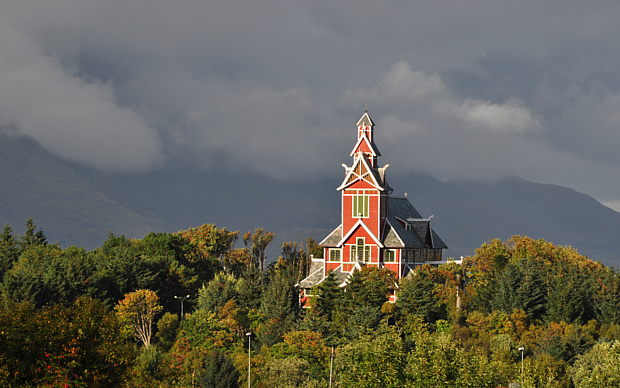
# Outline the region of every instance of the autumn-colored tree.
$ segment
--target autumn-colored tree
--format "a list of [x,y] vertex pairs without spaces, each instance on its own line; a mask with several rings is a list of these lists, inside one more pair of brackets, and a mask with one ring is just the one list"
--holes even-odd
[[137,290],[137,291],[126,294],[124,299],[119,302],[115,309],[121,321],[124,325],[127,331],[131,332],[138,339],[143,343],[146,348],[150,346],[152,331],[152,325],[156,316],[162,311],[162,307],[158,303],[159,299],[155,292],[148,290]]
[[0,385],[9,387],[26,386],[77,386],[102,387],[121,386],[125,381],[134,358],[134,353],[131,344],[124,341],[120,334],[120,325],[116,315],[108,311],[102,303],[86,297],[80,297],[72,305],[50,304],[38,309],[31,303],[6,300],[0,306],[0,372],[3,370],[9,373]]
[[187,239],[193,248],[187,252],[187,256],[192,260],[197,261],[206,258],[218,258],[225,272],[230,272],[231,269],[225,258],[227,252],[232,249],[239,236],[240,231],[227,231],[226,228],[219,229],[213,224],[204,224],[196,228],[191,228],[186,231],[179,231],[176,234]]

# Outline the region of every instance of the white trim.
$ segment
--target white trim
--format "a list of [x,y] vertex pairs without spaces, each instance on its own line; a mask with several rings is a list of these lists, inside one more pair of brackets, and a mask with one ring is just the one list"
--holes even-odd
[[[366,141],[368,146],[371,150],[373,157],[375,157],[382,156],[377,153],[372,145],[370,140],[366,137],[365,132],[358,140],[350,154],[350,156],[352,156],[356,153],[356,149],[358,148],[362,141]],[[359,132],[359,127],[358,130]]]
[[[351,185],[355,183],[359,180],[365,180],[372,185],[376,187],[379,191],[384,191],[384,188],[377,182],[373,173],[372,168],[369,164],[367,159],[365,155],[362,155],[362,157],[358,158],[356,163],[354,163],[349,171],[346,175],[344,179],[342,184],[336,189],[340,191]],[[368,175],[372,178],[372,182],[369,181],[360,177],[350,183],[346,183],[349,178],[354,172],[355,168],[358,164],[363,162],[368,171]]]
[[384,247],[380,240],[375,236],[361,219],[359,219],[349,231],[336,246],[337,247],[342,247],[345,241],[356,231],[357,227],[361,225],[368,233],[375,242],[379,247],[384,248]]

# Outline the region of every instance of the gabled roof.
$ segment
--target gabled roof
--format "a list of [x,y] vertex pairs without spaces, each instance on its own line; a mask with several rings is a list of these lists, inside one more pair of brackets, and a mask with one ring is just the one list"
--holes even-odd
[[334,246],[334,247],[338,245],[342,238],[342,225],[339,225],[336,229],[331,232],[328,236],[319,243],[319,246],[326,247]]
[[[341,186],[336,189],[341,190],[360,179],[364,179],[364,177],[369,176],[372,178],[370,179],[365,179],[371,184],[381,191],[385,190],[382,184],[382,180],[379,176],[376,170],[371,167],[368,160],[364,154],[360,154],[355,163],[351,168],[347,168],[347,172]],[[357,170],[359,165],[359,175]]]
[[[402,240],[397,232],[395,231],[390,222],[387,218],[386,223],[384,230],[383,242],[386,247],[405,247],[405,243]],[[399,223],[396,224],[400,225]]]
[[324,278],[323,273],[323,265],[322,265],[317,269],[315,269],[312,273],[312,268],[309,276],[299,282],[297,285],[300,288],[310,288],[320,283],[323,279]]
[[[319,270],[310,273],[310,275],[301,281],[296,285],[300,288],[311,288],[321,283],[325,280],[326,276],[323,276],[323,266],[321,266]],[[334,274],[336,284],[340,287],[346,286],[347,279],[352,273],[342,271],[342,264],[332,271]]]
[[390,223],[386,223],[386,228],[384,228],[384,240],[385,246],[394,247],[421,248],[425,247],[424,241],[420,239],[416,232],[412,230],[406,230],[395,216],[390,215],[387,220]]
[[366,111],[363,116],[360,119],[357,124],[358,128],[360,126],[374,126],[375,124],[370,117]]
[[[407,198],[401,197],[389,197],[389,207],[388,216],[382,239],[386,247],[398,247],[423,248],[427,246],[438,249],[447,249],[446,245],[442,240],[432,229],[430,225],[430,219],[423,219]],[[400,222],[405,222],[411,225],[411,230],[406,230]]]
[[364,228],[366,231],[371,237],[379,247],[383,248],[384,246],[381,241],[377,238],[361,219],[359,219],[356,223],[349,231],[340,241],[336,246],[341,247],[356,230],[360,227]]
[[358,140],[350,154],[351,157],[355,154],[362,142],[365,142],[368,146],[372,152],[373,156],[381,156],[381,154],[378,149],[376,145],[372,142],[364,135],[358,139]]

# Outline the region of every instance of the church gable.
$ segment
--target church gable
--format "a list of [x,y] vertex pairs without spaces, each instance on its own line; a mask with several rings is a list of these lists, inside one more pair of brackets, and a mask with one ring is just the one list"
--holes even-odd
[[356,162],[352,168],[347,168],[347,174],[343,182],[337,190],[341,190],[349,186],[355,182],[362,180],[367,182],[373,187],[382,191],[383,191],[383,186],[379,183],[381,182],[375,172],[370,165],[368,161],[364,155],[361,155]]
[[[382,242],[378,239],[366,225],[362,220],[358,220],[358,221],[340,241],[337,246],[341,247],[344,245],[352,244],[356,244],[356,238],[363,238],[369,241],[372,241],[372,244],[382,248],[383,246]],[[370,245],[370,242],[366,243]]]
[[359,152],[361,152],[365,154],[369,154],[375,157],[382,156],[375,144],[369,140],[366,136],[363,136],[358,139],[358,141],[349,155],[352,156]]

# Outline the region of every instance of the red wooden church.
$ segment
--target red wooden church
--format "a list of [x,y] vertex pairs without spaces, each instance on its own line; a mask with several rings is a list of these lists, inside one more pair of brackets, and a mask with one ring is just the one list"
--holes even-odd
[[342,196],[341,224],[326,237],[320,244],[324,251],[323,258],[313,259],[309,276],[299,283],[302,301],[309,295],[312,287],[322,282],[330,271],[334,271],[340,285],[345,286],[349,275],[357,268],[367,265],[371,265],[388,268],[396,273],[398,278],[406,276],[417,266],[424,264],[442,264],[442,250],[448,248],[438,235],[431,229],[430,218],[423,218],[405,197],[390,196],[393,190],[386,181],[386,170],[389,165],[379,167],[377,158],[381,155],[374,142],[374,123],[366,111],[357,124],[357,141],[350,155],[354,159],[351,167],[344,165],[345,177],[338,189]]

